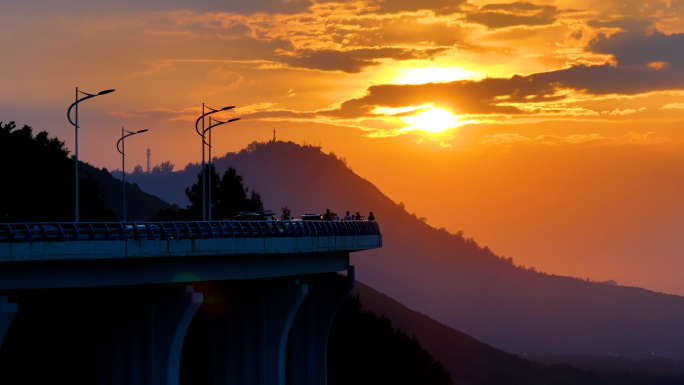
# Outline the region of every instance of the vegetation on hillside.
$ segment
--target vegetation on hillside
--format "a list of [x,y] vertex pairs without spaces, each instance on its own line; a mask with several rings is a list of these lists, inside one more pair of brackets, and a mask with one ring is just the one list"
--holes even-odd
[[648,376],[661,376],[684,377],[684,360],[674,360],[653,354],[649,357],[641,359],[636,359],[629,357],[625,357],[613,354],[609,354],[600,356],[580,355],[526,355],[525,358],[531,361],[541,363],[547,365],[555,365],[563,363],[569,364],[576,367],[601,373],[613,374],[626,373]]
[[[13,121],[3,125],[0,121],[0,179],[3,183],[2,194],[0,201],[0,221],[7,222],[46,221],[73,221],[75,217],[75,184],[74,159],[68,157],[69,152],[57,138],[50,138],[45,130],[34,136],[32,127],[25,125],[19,130]],[[92,174],[83,171],[79,176],[79,215],[81,221],[116,221],[117,217],[113,210],[107,208],[104,203],[104,195]]]
[[202,205],[211,202],[212,218],[220,220],[233,217],[239,211],[258,211],[264,208],[260,194],[254,190],[250,190],[244,186],[243,179],[234,168],[229,167],[220,179],[213,165],[206,165],[206,174],[204,178],[206,188],[204,190],[205,195],[203,203],[202,190],[203,177],[201,171],[197,176],[197,182],[185,189],[185,193],[191,203],[184,209],[173,208],[160,210],[153,220],[175,221],[186,220],[202,220]]
[[349,384],[362,385],[393,384],[436,385],[447,385],[453,383],[450,373],[423,348],[418,340],[393,327],[389,319],[364,310],[358,297],[349,296],[344,301],[333,322],[328,344],[328,384],[333,385],[345,385]]

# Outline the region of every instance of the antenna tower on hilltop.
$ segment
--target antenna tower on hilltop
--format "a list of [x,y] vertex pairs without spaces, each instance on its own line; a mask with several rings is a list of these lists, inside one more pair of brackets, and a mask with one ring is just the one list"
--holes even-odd
[[149,148],[146,150],[147,158],[147,173],[150,173],[151,171],[151,151]]

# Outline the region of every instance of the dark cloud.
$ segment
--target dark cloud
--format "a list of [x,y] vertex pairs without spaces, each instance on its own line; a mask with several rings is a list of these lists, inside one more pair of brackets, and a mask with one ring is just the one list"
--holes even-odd
[[653,69],[646,67],[614,67],[607,64],[598,66],[575,66],[567,69],[545,73],[531,75],[527,78],[536,83],[545,84],[556,84],[561,87],[584,91],[589,94],[598,95],[620,94],[625,95],[633,95],[647,92],[684,89],[684,73],[681,69],[671,68],[660,70]]
[[489,78],[479,81],[458,81],[447,83],[432,83],[417,85],[380,85],[370,87],[366,96],[346,101],[338,109],[320,112],[321,115],[340,118],[352,118],[370,116],[376,107],[387,107],[394,108],[432,104],[447,107],[458,113],[477,114],[523,114],[523,110],[504,103],[532,103],[562,101],[565,97],[558,91],[570,89],[595,95],[619,94],[630,95],[662,90],[684,89],[684,71],[667,69],[613,67],[609,65],[599,66],[577,66],[562,70],[525,76],[514,76],[510,78]]
[[[467,0],[424,0],[420,1],[412,0],[368,0],[368,10],[362,10],[362,14],[396,14],[406,12],[416,12],[425,10],[432,11],[438,15],[449,15],[460,11],[462,6],[466,4]],[[316,0],[316,3],[322,4],[329,3],[347,3],[354,0]]]
[[649,29],[653,24],[653,22],[647,19],[625,18],[618,19],[605,22],[597,20],[588,20],[587,25],[593,28],[617,28],[621,29],[626,32],[640,34],[645,35]]
[[[481,81],[459,81],[447,83],[432,83],[416,85],[381,85],[369,87],[367,95],[361,98],[348,100],[341,105],[339,109],[321,113],[324,115],[341,118],[352,118],[372,115],[372,110],[377,107],[385,107],[396,108],[432,104],[448,107],[457,112],[475,114],[517,114],[521,112],[514,106],[498,106],[495,98],[501,96],[511,97],[507,102],[526,100],[531,101],[548,100],[554,92],[554,88],[551,84],[543,88],[523,77],[516,76],[510,79],[487,78]],[[529,99],[524,99],[528,95],[533,96]]]
[[656,17],[661,19],[665,17],[677,16],[676,12],[681,12],[681,5],[679,0],[664,1],[662,0],[602,0],[611,5],[603,16],[612,17],[619,15],[627,17]]
[[467,39],[463,27],[456,22],[448,25],[446,21],[442,22],[429,23],[419,22],[419,17],[412,15],[401,15],[396,17],[378,18],[359,17],[340,21],[327,27],[327,31],[336,43],[348,46],[395,46],[413,44],[418,44],[438,46],[452,46],[463,42]]
[[291,56],[281,55],[279,61],[283,62],[293,67],[322,70],[327,71],[341,71],[349,73],[357,73],[362,71],[366,67],[380,64],[378,59],[410,60],[411,59],[428,59],[445,50],[444,48],[439,48],[424,50],[409,49],[388,47],[386,48],[367,48],[344,51],[328,50],[309,50],[297,51]]
[[613,55],[620,66],[646,65],[656,62],[664,62],[680,68],[684,67],[684,34],[676,34],[666,35],[658,31],[648,35],[642,35],[633,33],[625,32],[614,34],[608,37],[604,34],[600,34],[589,44],[588,49],[593,52]]
[[[221,13],[250,14],[261,12],[272,14],[276,13],[293,14],[304,12],[311,6],[313,0],[263,0],[239,1],[195,0],[191,1],[183,0],[147,0],[143,1],[135,0],[102,1],[84,0],[65,0],[55,1],[33,0],[26,0],[19,2],[22,8],[29,9],[32,4],[39,8],[41,13],[53,12],[57,13],[66,12],[74,14],[91,14],[125,12],[159,12],[182,11]],[[6,11],[4,3],[2,12]]]
[[438,15],[445,15],[454,13],[459,11],[462,5],[466,4],[466,0],[423,0],[419,1],[413,0],[377,0],[373,2],[379,6],[377,13],[388,14],[406,12],[414,12],[422,10],[429,10],[434,12]]
[[316,116],[314,113],[304,112],[299,112],[288,110],[271,110],[267,111],[263,111],[240,115],[242,119],[312,119]]
[[557,8],[553,6],[539,5],[527,2],[517,2],[505,4],[488,4],[481,7],[476,11],[468,13],[466,20],[470,22],[482,24],[492,29],[523,25],[530,26],[548,25],[554,23],[558,12]]

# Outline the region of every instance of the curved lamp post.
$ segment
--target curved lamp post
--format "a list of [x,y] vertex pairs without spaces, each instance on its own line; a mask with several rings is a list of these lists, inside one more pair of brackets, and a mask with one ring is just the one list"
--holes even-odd
[[[195,125],[196,131],[202,138],[202,220],[206,222],[206,212],[205,177],[205,148],[204,135],[205,131],[204,124],[204,119],[205,117],[218,112],[229,110],[235,108],[235,106],[230,106],[219,109],[213,109],[205,106],[203,102],[202,110],[203,114],[197,119]],[[202,132],[199,131],[198,125],[201,119],[202,123]],[[209,112],[205,113],[205,108],[209,109]]]
[[[212,161],[211,152],[212,145],[211,144],[211,129],[218,126],[240,120],[242,118],[234,118],[227,121],[219,121],[210,117],[209,127],[203,131],[203,139],[204,145],[208,146],[209,150],[208,156],[208,160],[209,170],[211,170]],[[211,196],[212,188],[212,184],[210,180],[209,185],[208,198],[209,202],[208,207],[208,220],[211,221],[212,219],[212,194]],[[209,143],[206,143],[205,136],[208,131],[209,133]],[[211,121],[219,123],[212,125]]]
[[[76,87],[76,101],[68,107],[67,116],[69,121],[75,128],[75,221],[79,223],[79,209],[78,186],[78,124],[78,103],[85,100],[95,97],[96,96],[103,95],[116,91],[113,89],[105,90],[100,92],[96,94],[89,94],[78,90],[78,87]],[[74,107],[76,108],[75,113],[75,123],[71,118],[71,111]],[[87,95],[79,99],[79,93]]]
[[[122,157],[123,185],[123,221],[126,222],[126,197],[125,190],[126,192],[125,171],[125,138],[148,131],[147,129],[140,130],[136,132],[133,132],[126,130],[122,126],[122,137],[118,140],[117,145],[117,150],[121,153]],[[124,135],[124,132],[129,133]],[[121,144],[121,147],[118,145]]]

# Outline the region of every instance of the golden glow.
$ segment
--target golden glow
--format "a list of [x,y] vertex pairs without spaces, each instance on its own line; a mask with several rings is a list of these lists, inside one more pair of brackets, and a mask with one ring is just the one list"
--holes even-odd
[[418,84],[444,82],[448,82],[467,79],[473,79],[477,77],[476,73],[465,70],[459,67],[420,67],[418,68],[409,68],[401,70],[401,75],[393,82],[396,84]]
[[458,118],[449,112],[441,108],[433,107],[414,116],[412,116],[403,118],[404,121],[410,125],[406,127],[402,130],[420,130],[432,133],[440,133],[450,128],[456,127],[460,125]]
[[376,107],[373,111],[374,114],[391,115],[401,114],[419,109],[424,109],[432,106],[428,104],[429,105],[413,106],[396,108],[384,107]]

